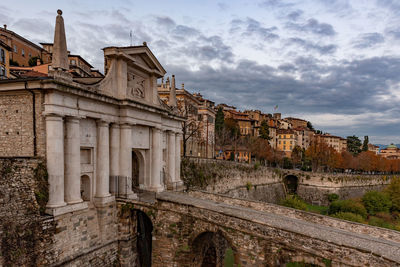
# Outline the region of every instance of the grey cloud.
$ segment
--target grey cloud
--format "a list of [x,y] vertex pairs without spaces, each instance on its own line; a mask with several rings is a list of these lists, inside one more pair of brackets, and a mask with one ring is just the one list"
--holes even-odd
[[337,49],[337,45],[332,44],[326,45],[322,45],[309,41],[299,38],[295,37],[293,38],[289,38],[287,42],[288,45],[296,45],[303,48],[304,50],[309,51],[315,51],[322,55],[329,54],[333,54]]
[[383,35],[375,32],[376,33],[367,33],[360,35],[358,39],[352,43],[355,48],[365,49],[363,48],[369,48],[381,43],[384,43],[385,40]]
[[[318,114],[324,113],[337,114],[357,114],[387,112],[395,118],[400,117],[400,112],[395,101],[379,99],[379,95],[391,95],[387,82],[399,83],[398,69],[400,68],[400,58],[377,57],[361,60],[343,61],[331,66],[321,65],[318,60],[311,58],[299,58],[295,62],[286,64],[276,69],[267,65],[261,65],[251,61],[240,61],[236,67],[223,67],[217,69],[204,65],[197,71],[190,71],[186,66],[167,65],[167,69],[176,74],[178,79],[184,82],[189,91],[192,87],[212,100],[218,102],[228,102],[241,108],[257,108],[268,112],[274,105],[279,104],[281,111],[287,114],[311,113]],[[294,76],[281,74],[282,70],[294,70],[301,74],[300,79]]]
[[317,35],[324,36],[334,36],[336,33],[332,25],[325,23],[320,23],[318,20],[314,19],[309,19],[306,23],[302,24],[299,23],[289,22],[286,24],[286,28],[302,32],[309,32]]
[[286,1],[280,0],[266,0],[259,3],[260,8],[261,7],[266,8],[288,8],[294,6],[294,4]]
[[47,33],[55,31],[54,30],[53,25],[52,25],[47,21],[43,19],[39,19],[23,18],[25,19],[20,19],[13,23],[12,26],[21,31],[28,32],[34,35],[42,35],[43,33]]
[[231,27],[230,31],[231,33],[235,33],[239,32],[241,35],[249,37],[250,36],[257,36],[263,40],[266,41],[272,41],[278,39],[279,39],[279,35],[274,33],[277,29],[275,26],[267,28],[262,26],[260,22],[251,18],[247,18],[246,20],[236,19],[231,21]]
[[228,4],[222,2],[218,2],[217,5],[219,9],[219,11],[225,11],[229,8]]
[[189,37],[196,36],[200,34],[199,30],[198,30],[194,28],[182,25],[177,25],[173,31],[171,32],[175,35],[181,37]]
[[299,19],[302,15],[304,12],[301,10],[298,10],[290,12],[287,16],[287,18],[293,21],[295,21]]
[[156,19],[156,23],[160,26],[166,27],[169,28],[175,27],[176,25],[175,21],[169,17],[163,16],[158,16],[154,19]]
[[182,47],[182,52],[189,57],[196,58],[203,61],[220,60],[224,62],[233,62],[234,54],[233,56],[232,50],[230,46],[225,45],[220,36],[215,36],[208,37],[204,36],[201,36],[195,41],[193,41],[186,44],[185,47]]

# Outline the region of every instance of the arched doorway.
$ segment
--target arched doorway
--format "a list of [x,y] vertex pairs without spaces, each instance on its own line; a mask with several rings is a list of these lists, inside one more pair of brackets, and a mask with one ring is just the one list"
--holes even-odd
[[285,183],[288,194],[296,194],[297,192],[298,184],[298,180],[297,176],[293,175],[287,175],[284,179],[284,183]]
[[145,162],[146,162],[145,157],[145,152],[142,150],[138,149],[134,149],[133,151],[132,149],[132,177],[132,190],[135,192],[137,188],[141,186],[145,186],[146,165]]
[[90,201],[91,195],[90,177],[87,175],[82,175],[81,178],[81,187],[80,185],[81,196],[82,200],[86,201]]
[[152,235],[153,225],[149,217],[145,213],[141,211],[137,211],[137,231],[138,235],[137,240],[138,260],[139,266],[144,267],[150,267],[151,265],[152,242]]
[[219,232],[206,232],[202,233],[196,237],[192,243],[192,260],[193,266],[210,267],[221,266],[233,266],[233,264],[237,264],[238,262],[234,255],[234,250],[222,233],[223,232],[217,231]]
[[139,168],[140,168],[138,156],[137,156],[135,151],[132,151],[132,186],[137,187],[139,186]]

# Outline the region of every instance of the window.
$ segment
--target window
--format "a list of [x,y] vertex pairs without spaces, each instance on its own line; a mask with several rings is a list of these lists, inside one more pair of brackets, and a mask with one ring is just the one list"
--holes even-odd
[[12,46],[14,47],[14,52],[17,53],[18,51],[17,46],[16,45]]
[[279,141],[279,144],[281,144],[281,141]]
[[291,144],[294,142],[290,141],[290,145]]
[[70,60],[70,64],[72,65],[76,65],[76,61],[74,60]]
[[0,61],[1,63],[5,63],[5,50],[4,49],[0,49]]
[[33,57],[32,56],[31,52],[30,54],[29,52],[29,58]]
[[22,56],[25,57],[25,52],[23,48],[21,51]]
[[286,144],[286,141],[283,141],[283,144]]

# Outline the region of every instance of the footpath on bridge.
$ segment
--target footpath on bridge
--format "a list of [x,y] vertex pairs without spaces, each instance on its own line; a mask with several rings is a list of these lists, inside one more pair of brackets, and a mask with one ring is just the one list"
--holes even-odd
[[182,205],[186,205],[215,212],[229,216],[234,217],[286,231],[295,233],[338,245],[353,248],[383,257],[395,262],[400,263],[400,243],[374,237],[367,234],[362,234],[335,228],[306,221],[288,217],[281,215],[259,211],[241,206],[236,206],[204,199],[195,198],[187,194],[174,192],[163,192],[156,195],[157,199],[163,201],[176,203]]

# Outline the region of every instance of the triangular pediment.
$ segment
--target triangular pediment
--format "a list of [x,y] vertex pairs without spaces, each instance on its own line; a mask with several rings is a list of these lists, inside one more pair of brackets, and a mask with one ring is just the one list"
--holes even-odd
[[106,60],[106,76],[99,86],[99,90],[107,95],[111,95],[120,99],[129,99],[153,105],[160,106],[157,90],[157,79],[163,77],[166,72],[160,63],[147,46],[116,47],[109,47],[104,49],[104,53]]

